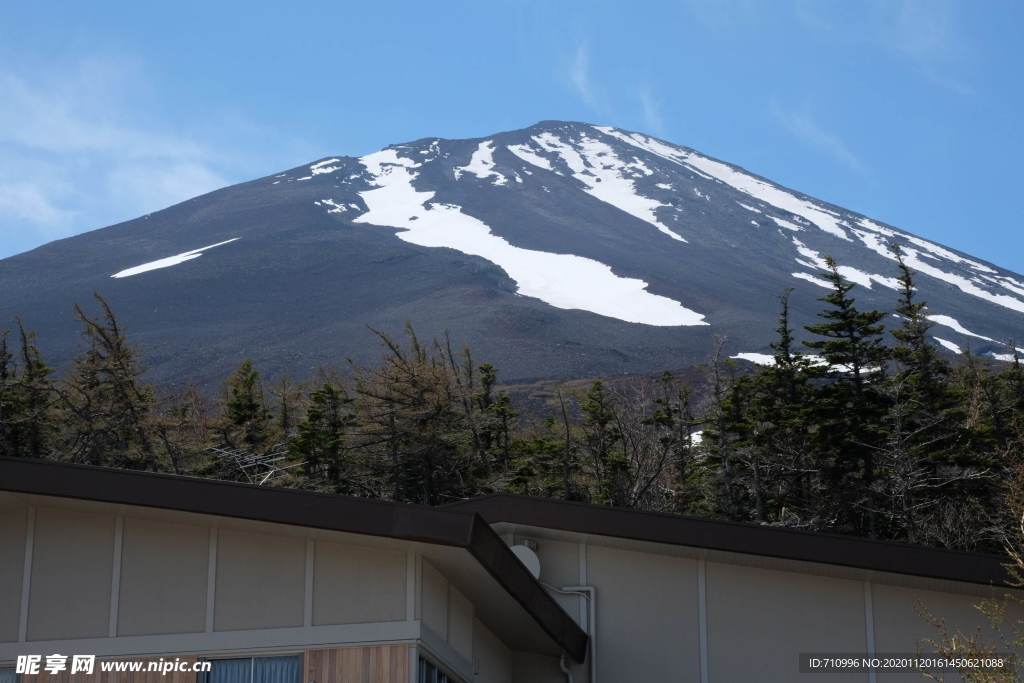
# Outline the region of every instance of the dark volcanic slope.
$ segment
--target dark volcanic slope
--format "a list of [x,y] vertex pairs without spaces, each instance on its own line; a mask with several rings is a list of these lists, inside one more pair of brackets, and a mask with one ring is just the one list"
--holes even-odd
[[379,354],[367,326],[394,332],[410,320],[423,337],[449,332],[499,367],[506,381],[649,372],[705,361],[716,336],[726,337],[729,354],[765,352],[772,338],[779,294],[792,286],[795,325],[810,321],[821,305],[823,256],[835,256],[866,306],[893,308],[896,269],[887,245],[900,244],[934,316],[936,342],[953,352],[971,347],[980,354],[1007,354],[1003,341],[1024,337],[1024,278],[861,216],[773,184],[730,165],[641,134],[577,123],[545,122],[530,128],[475,140],[420,140],[359,158],[333,157],[270,177],[219,190],[142,218],[60,241],[0,262],[0,327],[20,314],[56,364],[65,364],[78,346],[71,306],[98,291],[110,299],[133,340],[141,346],[153,379],[211,382],[248,356],[271,374],[284,371],[301,376],[324,364],[372,358]]

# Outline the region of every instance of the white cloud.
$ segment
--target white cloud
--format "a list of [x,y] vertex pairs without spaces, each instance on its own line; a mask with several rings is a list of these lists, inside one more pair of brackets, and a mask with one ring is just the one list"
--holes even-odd
[[819,150],[851,169],[861,172],[865,170],[862,162],[839,135],[825,128],[817,122],[813,116],[805,110],[793,110],[782,107],[778,102],[773,102],[771,108],[772,114],[784,129],[799,140],[806,144]]
[[[0,68],[0,200],[0,258],[54,239],[136,217],[235,182],[317,156],[305,146],[229,114],[204,115],[199,131],[165,119],[163,108],[143,69],[124,57],[115,60],[83,59],[73,64],[55,64],[29,72]],[[252,149],[275,151],[253,153]]]
[[869,0],[859,3],[825,3],[808,0],[795,0],[794,17],[805,29],[816,34],[827,34],[830,40],[886,52],[928,82],[961,95],[973,94],[969,76],[975,52],[956,15],[956,6],[952,0]]
[[193,161],[183,160],[164,165],[134,163],[121,165],[111,170],[107,179],[108,189],[111,194],[120,194],[126,198],[125,208],[136,215],[165,207],[227,185],[231,182],[205,165]]
[[643,118],[647,131],[659,135],[663,135],[665,131],[664,121],[661,111],[660,103],[649,87],[645,86],[639,90],[639,96]]
[[586,106],[594,107],[596,102],[590,77],[589,50],[585,43],[581,43],[577,47],[572,61],[569,67],[568,75],[570,83]]
[[29,182],[0,183],[0,213],[34,225],[57,234],[71,223],[73,212],[57,206],[52,198],[45,193],[42,188]]

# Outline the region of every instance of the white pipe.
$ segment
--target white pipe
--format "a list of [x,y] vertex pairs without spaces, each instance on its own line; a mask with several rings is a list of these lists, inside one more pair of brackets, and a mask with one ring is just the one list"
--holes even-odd
[[[597,671],[596,662],[597,656],[596,621],[596,588],[592,586],[568,586],[559,588],[546,583],[542,582],[545,587],[561,594],[580,596],[588,600],[588,633],[590,668],[590,678],[589,683],[597,683]],[[569,683],[573,683],[569,674]]]
[[567,683],[574,683],[574,679],[571,670],[568,666],[566,662],[566,655],[564,651],[563,651],[560,657],[559,663],[561,671],[565,674]]

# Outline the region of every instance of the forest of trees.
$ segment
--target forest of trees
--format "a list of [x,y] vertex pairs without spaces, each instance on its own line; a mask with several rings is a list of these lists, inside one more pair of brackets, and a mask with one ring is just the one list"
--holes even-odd
[[381,360],[366,368],[343,363],[300,382],[278,377],[266,382],[251,362],[242,363],[215,396],[194,387],[171,390],[143,382],[141,361],[106,302],[97,295],[94,311],[76,307],[85,349],[59,378],[48,366],[33,333],[20,325],[0,338],[0,456],[34,458],[249,481],[253,477],[237,465],[243,458],[272,458],[285,472],[264,484],[433,505],[499,491],[976,550],[1000,550],[1015,521],[1007,519],[1006,486],[1024,444],[1024,370],[1015,350],[1013,363],[999,363],[967,353],[952,364],[933,345],[924,302],[917,301],[912,272],[900,262],[901,291],[890,312],[860,309],[853,287],[829,260],[831,289],[815,324],[806,327],[810,341],[797,342],[789,321],[788,292],[781,295],[774,364],[749,370],[722,356],[723,339],[696,382],[672,376],[592,381],[586,389],[555,388],[541,407],[525,410],[499,384],[498,370],[445,339],[424,343],[410,327],[401,340],[380,333]]

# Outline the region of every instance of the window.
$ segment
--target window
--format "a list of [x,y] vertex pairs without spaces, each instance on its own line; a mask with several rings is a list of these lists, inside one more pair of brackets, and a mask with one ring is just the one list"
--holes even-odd
[[0,668],[0,683],[17,683],[18,679],[18,675],[16,674],[15,669]]
[[418,683],[459,683],[458,680],[450,676],[431,661],[422,656],[419,657],[418,670]]
[[[256,657],[216,660],[211,660],[211,670],[203,675],[200,683],[301,683],[302,658],[298,655],[292,656]],[[0,680],[0,683],[8,682]]]

